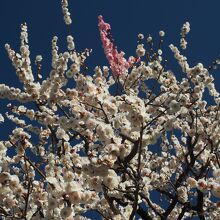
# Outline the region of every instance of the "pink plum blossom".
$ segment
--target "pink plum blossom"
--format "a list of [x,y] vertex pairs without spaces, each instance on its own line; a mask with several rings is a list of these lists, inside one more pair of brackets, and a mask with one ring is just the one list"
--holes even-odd
[[100,14],[100,16],[98,16],[98,23],[101,39],[105,54],[108,61],[110,65],[110,67],[114,76],[118,77],[119,76],[126,73],[129,68],[136,62],[140,60],[132,56],[128,58],[128,62],[124,57],[124,52],[120,51],[119,53],[115,44],[114,46],[114,43],[110,33],[111,33],[111,28],[110,24],[104,22],[103,18]]

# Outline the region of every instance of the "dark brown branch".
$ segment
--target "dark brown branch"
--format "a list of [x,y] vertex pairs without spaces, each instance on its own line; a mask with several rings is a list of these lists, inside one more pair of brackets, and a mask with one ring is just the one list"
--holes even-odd
[[140,193],[140,196],[144,199],[145,199],[149,206],[157,215],[161,217],[162,220],[163,218],[163,214],[162,214],[158,211],[156,209],[153,205],[148,197],[147,197],[142,193]]
[[115,215],[120,214],[120,211],[115,207],[114,203],[114,199],[108,196],[107,192],[107,188],[103,185],[102,189],[103,187],[104,196],[109,205],[110,208]]
[[124,162],[124,163],[128,163],[134,158],[138,151],[139,141],[138,139],[134,144],[132,149],[130,153],[129,152],[128,156],[125,157]]
[[139,208],[137,210],[137,214],[144,220],[153,220],[149,215],[146,210],[145,212],[139,205]]
[[198,195],[197,200],[197,206],[196,207],[198,215],[200,219],[201,220],[205,220],[204,214],[203,211],[203,202],[204,204],[203,193],[199,190],[197,190]]

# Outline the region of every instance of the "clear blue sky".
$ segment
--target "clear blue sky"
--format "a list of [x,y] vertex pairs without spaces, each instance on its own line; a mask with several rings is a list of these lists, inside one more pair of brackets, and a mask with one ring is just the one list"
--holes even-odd
[[[162,29],[166,31],[164,50],[169,50],[168,46],[171,42],[179,46],[179,33],[183,23],[189,21],[191,25],[191,31],[188,37],[188,48],[185,53],[188,57],[191,65],[201,62],[207,67],[216,58],[220,55],[220,27],[219,23],[220,19],[220,0],[140,0],[69,0],[73,23],[71,27],[74,38],[78,49],[82,50],[87,47],[93,49],[93,53],[89,59],[88,64],[93,71],[95,65],[107,65],[102,48],[97,25],[97,16],[102,14],[107,23],[111,24],[113,36],[119,49],[123,50],[127,56],[135,55],[136,42],[138,33],[151,34],[158,40],[158,31]],[[47,76],[50,70],[51,57],[50,53],[51,47],[51,39],[56,34],[59,38],[58,43],[62,50],[65,46],[65,39],[67,34],[67,30],[63,20],[63,16],[61,11],[60,0],[1,0],[0,7],[0,83],[6,83],[12,86],[18,86],[19,84],[10,61],[4,48],[4,43],[9,43],[14,49],[19,50],[20,24],[27,21],[29,32],[29,38],[32,61],[34,64],[34,57],[39,54],[43,54],[43,75]],[[169,68],[173,65],[177,75],[179,70],[172,56],[171,52],[168,52]],[[220,69],[213,73],[218,90],[220,92]],[[6,127],[2,128],[0,138],[6,136]],[[5,101],[0,100],[0,112],[4,109]]]

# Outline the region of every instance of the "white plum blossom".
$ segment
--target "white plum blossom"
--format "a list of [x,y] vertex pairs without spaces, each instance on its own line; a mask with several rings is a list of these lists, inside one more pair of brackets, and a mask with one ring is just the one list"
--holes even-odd
[[136,52],[137,56],[140,57],[144,56],[145,55],[145,51],[144,46],[143,44],[139,44],[137,47]]
[[62,218],[65,219],[71,216],[72,214],[72,209],[69,207],[64,207],[61,211],[60,213]]
[[180,201],[184,203],[187,202],[188,198],[187,192],[187,188],[183,186],[179,187],[177,190],[179,202]]
[[68,0],[62,0],[62,9],[64,17],[64,20],[66,25],[70,25],[72,22],[70,15],[70,13],[68,9]]
[[187,182],[191,188],[197,187],[197,182],[194,178],[190,177],[187,179]]
[[117,188],[119,183],[117,175],[114,171],[110,170],[109,171],[109,172],[107,176],[103,178],[103,181],[104,185],[111,189],[113,189]]
[[66,133],[64,129],[60,128],[59,127],[56,133],[57,138],[59,139],[63,139],[67,141],[69,140],[69,137]]
[[213,170],[213,176],[216,178],[220,177],[220,168]]
[[174,100],[172,100],[169,105],[170,109],[169,109],[171,113],[175,113],[179,111],[181,107],[180,108],[180,103],[178,101]]

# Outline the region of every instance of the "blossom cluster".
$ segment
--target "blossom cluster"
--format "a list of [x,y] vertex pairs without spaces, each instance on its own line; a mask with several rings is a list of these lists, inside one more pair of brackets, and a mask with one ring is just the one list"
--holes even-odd
[[72,22],[72,20],[70,16],[71,15],[68,8],[68,1],[66,0],[62,0],[62,11],[64,16],[64,20],[66,25],[70,25]]
[[125,74],[130,67],[138,60],[133,57],[134,56],[129,57],[128,62],[124,57],[125,53],[123,51],[119,52],[118,51],[116,46],[112,37],[110,24],[104,22],[103,18],[101,15],[98,17],[99,23],[98,25],[99,27],[101,39],[103,45],[104,51],[110,65],[112,72],[115,76],[118,76],[122,74]]

